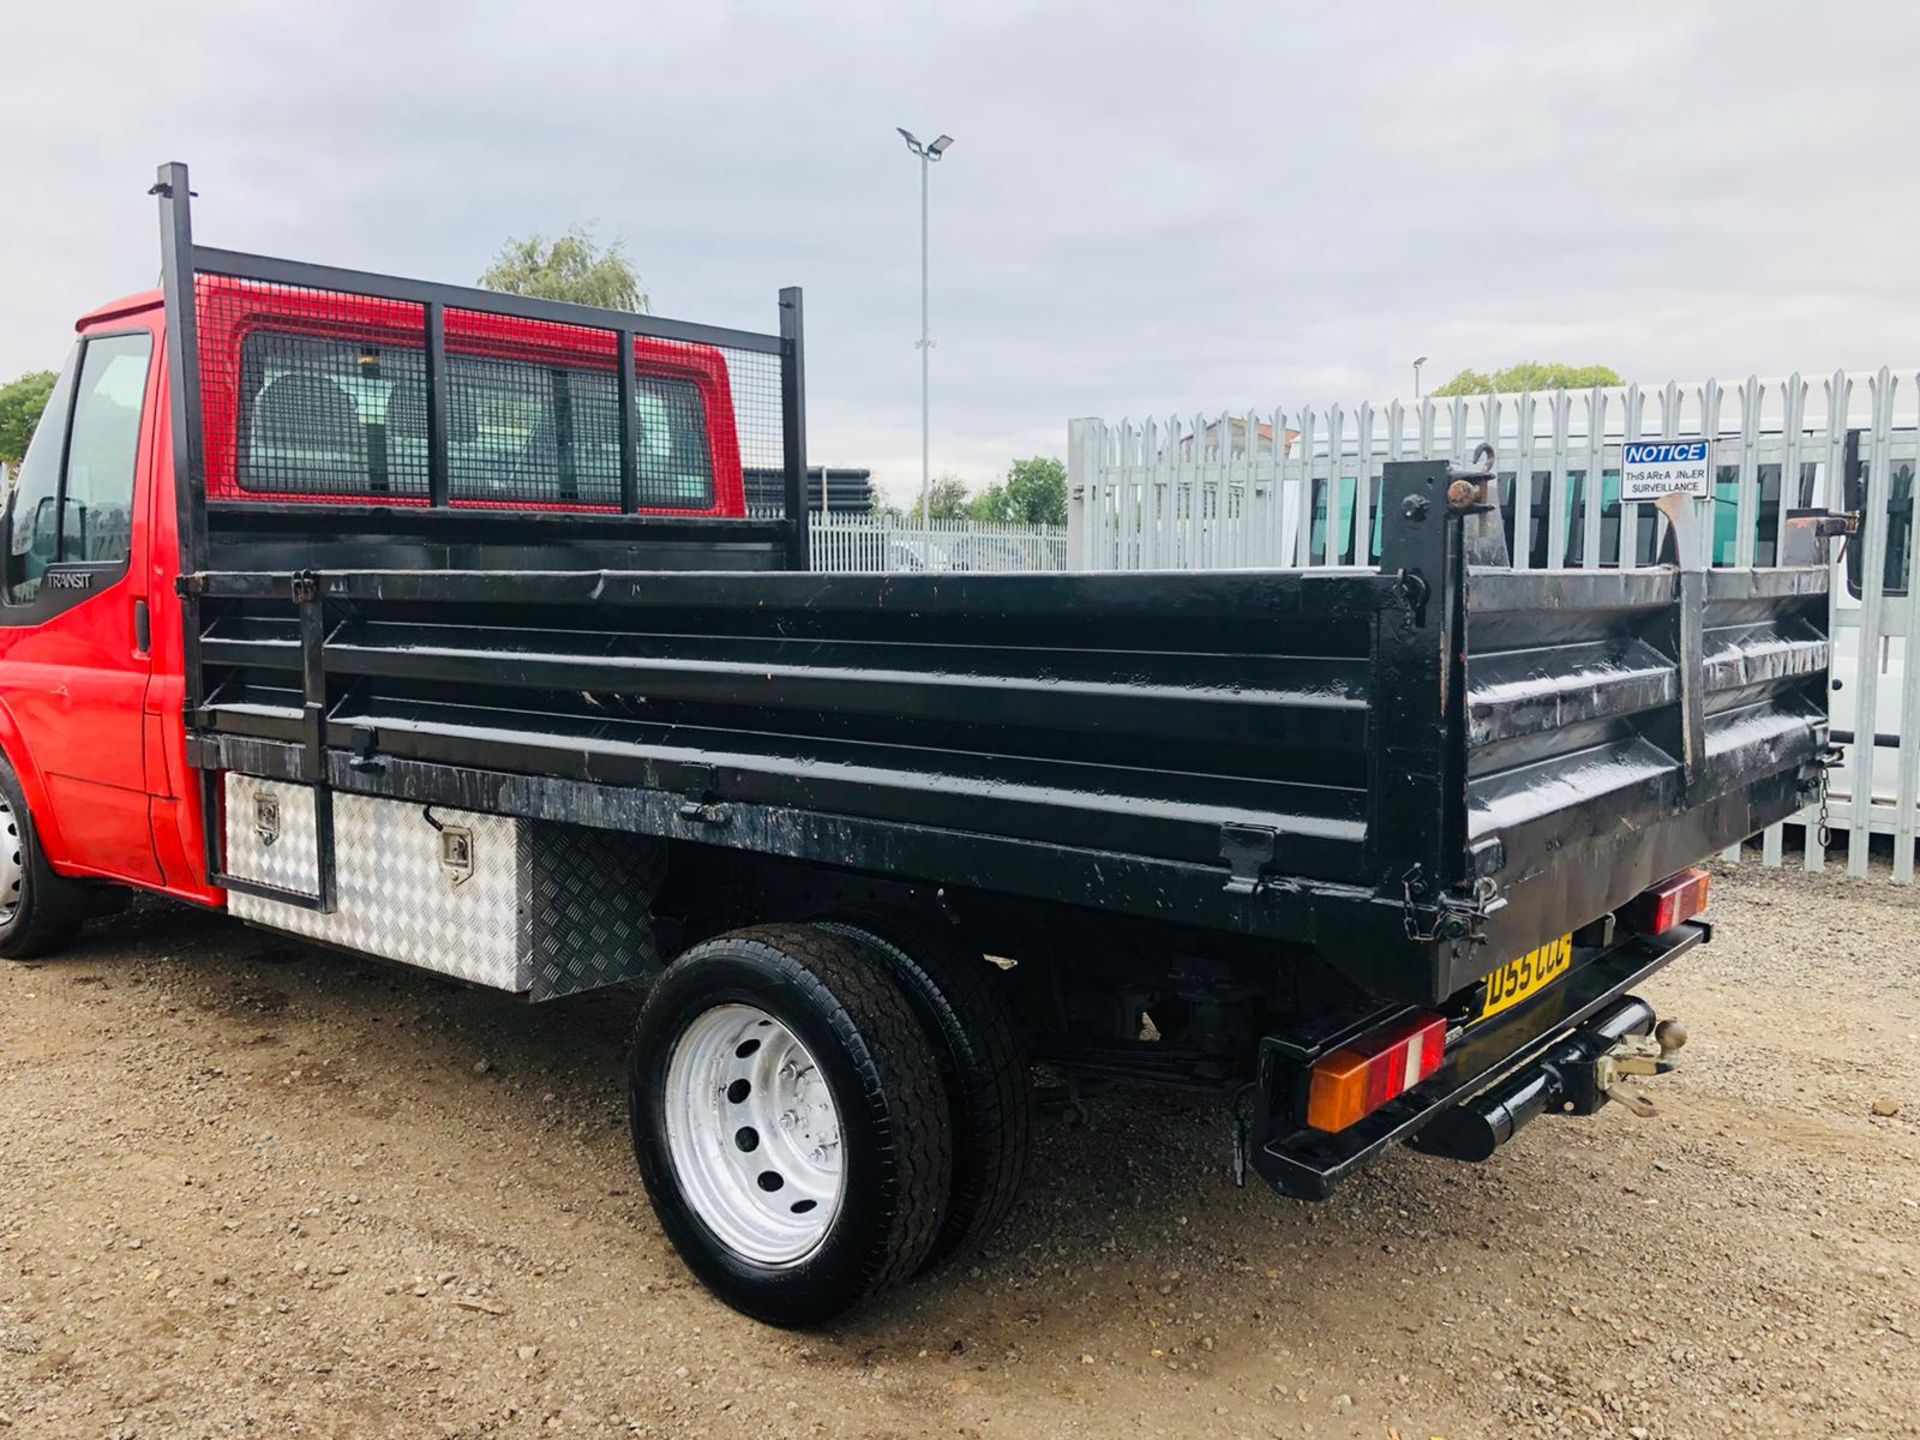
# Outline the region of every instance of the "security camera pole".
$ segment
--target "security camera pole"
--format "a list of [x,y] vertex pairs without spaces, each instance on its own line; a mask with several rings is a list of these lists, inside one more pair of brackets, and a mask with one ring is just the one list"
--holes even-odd
[[922,321],[921,336],[917,344],[922,356],[923,458],[922,524],[930,523],[930,350],[933,344],[929,331],[928,302],[928,166],[940,159],[953,142],[953,137],[943,134],[925,145],[903,127],[896,127],[913,154],[921,159],[921,245]]

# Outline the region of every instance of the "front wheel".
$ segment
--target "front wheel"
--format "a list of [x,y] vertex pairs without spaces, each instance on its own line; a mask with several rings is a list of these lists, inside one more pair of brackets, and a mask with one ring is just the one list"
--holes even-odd
[[784,1326],[820,1325],[918,1268],[938,1236],[951,1185],[952,1135],[942,1078],[924,1027],[894,981],[861,945],[812,926],[761,926],[724,935],[694,948],[671,965],[641,1009],[629,1061],[629,1108],[637,1162],[662,1227],[687,1265],[721,1300],[756,1318]]

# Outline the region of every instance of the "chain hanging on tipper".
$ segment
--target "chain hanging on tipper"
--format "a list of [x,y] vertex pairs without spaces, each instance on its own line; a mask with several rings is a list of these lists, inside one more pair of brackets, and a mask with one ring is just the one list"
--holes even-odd
[[1819,803],[1817,833],[1817,841],[1819,848],[1823,853],[1830,848],[1832,839],[1829,805],[1830,767],[1822,765],[1819,780]]

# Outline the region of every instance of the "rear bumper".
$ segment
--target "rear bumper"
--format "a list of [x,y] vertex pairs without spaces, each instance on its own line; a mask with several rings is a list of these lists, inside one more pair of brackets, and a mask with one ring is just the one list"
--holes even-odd
[[[1260,1092],[1249,1156],[1252,1168],[1283,1194],[1300,1199],[1323,1199],[1351,1172],[1372,1162],[1390,1145],[1409,1140],[1463,1103],[1547,1059],[1587,1027],[1651,1029],[1652,1010],[1627,999],[1628,991],[1680,955],[1711,938],[1710,924],[1695,920],[1655,939],[1634,937],[1580,968],[1551,990],[1491,1026],[1477,1027],[1452,1049],[1440,1069],[1419,1086],[1338,1135],[1293,1126],[1292,1081],[1303,1058],[1296,1047],[1274,1038],[1263,1041],[1260,1063]],[[1432,1147],[1445,1153],[1460,1153],[1451,1143]]]

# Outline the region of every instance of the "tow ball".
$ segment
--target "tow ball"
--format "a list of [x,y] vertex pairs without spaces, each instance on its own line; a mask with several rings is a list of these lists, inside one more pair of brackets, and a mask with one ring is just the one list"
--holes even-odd
[[1637,1116],[1648,1119],[1658,1112],[1652,1097],[1621,1083],[1628,1076],[1653,1076],[1667,1073],[1678,1067],[1674,1055],[1685,1044],[1688,1037],[1684,1024],[1673,1020],[1661,1021],[1653,1035],[1630,1035],[1623,1038],[1593,1061],[1593,1086],[1598,1093],[1621,1103]]

